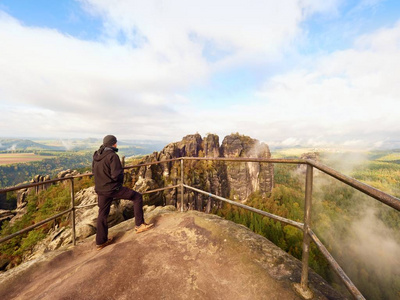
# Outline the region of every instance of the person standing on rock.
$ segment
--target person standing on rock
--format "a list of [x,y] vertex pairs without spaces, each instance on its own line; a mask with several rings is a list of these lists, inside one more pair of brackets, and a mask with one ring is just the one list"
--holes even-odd
[[103,138],[103,143],[93,156],[92,169],[95,181],[95,190],[98,196],[98,202],[99,210],[97,222],[96,244],[98,251],[112,242],[112,238],[108,239],[108,225],[107,220],[110,210],[111,204],[114,199],[124,199],[133,201],[134,205],[135,227],[136,234],[152,228],[154,224],[148,224],[144,222],[143,205],[143,199],[141,194],[129,188],[123,186],[123,181],[124,177],[123,168],[119,157],[116,152],[118,152],[117,145],[117,138],[112,135],[108,135]]

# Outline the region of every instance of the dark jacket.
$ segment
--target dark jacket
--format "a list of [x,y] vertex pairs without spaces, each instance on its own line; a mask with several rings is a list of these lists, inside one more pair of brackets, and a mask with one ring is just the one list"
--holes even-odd
[[118,191],[122,187],[124,176],[123,170],[119,156],[115,153],[119,150],[117,148],[101,146],[99,150],[94,153],[93,158],[92,167],[92,171],[94,175],[95,181],[95,191],[98,193],[110,193],[114,191]]

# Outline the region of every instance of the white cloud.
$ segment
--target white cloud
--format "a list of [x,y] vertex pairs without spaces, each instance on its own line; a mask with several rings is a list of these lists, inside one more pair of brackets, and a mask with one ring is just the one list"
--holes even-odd
[[[255,1],[250,5],[245,1],[206,1],[191,3],[184,1],[165,2],[159,1],[89,1],[81,1],[90,13],[102,15],[105,33],[101,41],[84,41],[51,29],[25,26],[5,13],[0,12],[0,40],[7,41],[0,49],[0,96],[2,109],[8,112],[0,122],[17,131],[32,134],[31,129],[36,128],[35,132],[46,132],[53,135],[66,130],[74,134],[78,132],[102,132],[104,127],[110,126],[119,131],[124,123],[122,131],[126,134],[158,135],[160,131],[153,126],[164,126],[163,134],[169,137],[188,133],[184,128],[200,128],[203,120],[195,117],[189,120],[198,121],[191,126],[181,123],[182,116],[190,107],[190,99],[185,99],[185,90],[194,84],[205,82],[213,70],[246,61],[264,60],[266,56],[274,56],[299,33],[299,23],[303,18],[301,8],[297,2],[288,0],[278,4],[274,1]],[[218,67],[207,61],[208,51],[219,50],[230,52]],[[117,42],[121,30],[129,41],[123,45]],[[8,130],[3,130],[0,134],[7,134]],[[16,120],[26,119],[22,124]],[[262,55],[257,60],[255,53]]]
[[393,137],[400,132],[400,112],[399,108],[400,88],[398,81],[400,77],[400,22],[392,28],[382,29],[371,34],[359,38],[355,43],[355,48],[337,52],[321,57],[305,68],[292,70],[285,74],[278,75],[267,81],[264,86],[257,94],[261,99],[256,110],[266,112],[263,116],[259,115],[259,119],[267,117],[271,121],[291,122],[299,126],[304,122],[303,132],[298,131],[298,136],[320,135],[322,131],[326,136],[340,136],[359,135],[350,143],[359,144],[355,141],[385,132]]
[[[212,132],[222,135],[237,132],[250,135],[265,141],[306,142],[318,143],[342,136],[349,141],[363,140],[359,135],[380,136],[376,142],[389,138],[379,133],[399,133],[398,110],[393,110],[400,95],[397,82],[400,74],[399,42],[400,26],[385,28],[357,38],[352,49],[330,53],[319,57],[303,57],[296,53],[297,43],[306,35],[301,25],[313,14],[336,15],[343,0],[319,1],[315,0],[253,1],[236,0],[232,1],[128,1],[80,0],[87,12],[102,18],[105,34],[97,41],[85,41],[48,28],[28,27],[0,11],[0,40],[7,41],[0,48],[0,135],[7,135],[11,128],[13,133],[26,136],[39,134],[66,137],[96,135],[103,135],[105,131],[128,137],[172,140],[197,131]],[[243,67],[256,66],[266,80],[264,86],[242,101],[242,105],[228,103],[223,110],[213,110],[193,102],[187,91],[194,86],[206,86],[211,77],[218,72],[228,72],[238,66]],[[288,60],[295,63],[286,73],[280,74],[268,69],[270,64],[277,65]]]
[[330,13],[335,10],[340,1],[336,0],[325,1],[307,0],[294,1],[290,0],[279,1],[269,0],[257,0],[249,2],[245,0],[193,1],[158,1],[154,0],[146,1],[137,0],[112,2],[104,0],[81,0],[89,12],[95,15],[100,15],[105,21],[105,31],[112,38],[124,32],[129,41],[140,48],[146,46],[162,54],[167,59],[189,55],[197,56],[206,53],[208,47],[212,47],[214,51],[225,53],[219,63],[238,64],[255,60],[253,56],[258,55],[258,61],[282,55],[282,50],[301,34],[300,23],[308,16],[314,13]]
[[[112,43],[105,43],[82,41],[50,29],[27,27],[4,13],[0,13],[0,40],[6,41],[0,49],[0,95],[3,117],[2,123],[6,125],[0,134],[6,134],[12,128],[24,127],[19,131],[26,132],[33,128],[39,129],[32,134],[36,134],[45,131],[51,135],[68,128],[72,133],[80,132],[74,128],[79,126],[81,131],[91,132],[95,126],[95,132],[104,132],[103,127],[110,125],[112,120],[129,123],[134,119],[139,120],[144,116],[148,119],[153,117],[158,118],[162,115],[167,120],[175,114],[171,106],[182,103],[183,97],[175,93],[200,79],[208,73],[207,68],[202,62],[190,57],[173,61],[160,59],[160,55],[149,49],[137,49]],[[27,126],[35,121],[36,126]],[[49,128],[43,124],[52,124]],[[21,118],[27,121],[21,123]]]

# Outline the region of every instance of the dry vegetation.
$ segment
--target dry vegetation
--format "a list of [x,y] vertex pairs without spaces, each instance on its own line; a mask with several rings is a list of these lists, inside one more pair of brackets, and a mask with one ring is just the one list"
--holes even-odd
[[0,156],[0,165],[5,165],[30,162],[36,161],[40,161],[47,158],[51,158],[48,156],[37,155],[33,153],[1,153]]

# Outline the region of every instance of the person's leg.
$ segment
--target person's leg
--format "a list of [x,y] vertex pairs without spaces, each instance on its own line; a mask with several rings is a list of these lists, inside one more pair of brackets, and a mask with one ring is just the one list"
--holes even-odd
[[98,245],[104,244],[108,239],[108,225],[107,220],[110,210],[110,208],[113,198],[107,195],[98,195],[98,201],[99,211],[97,221],[96,243]]
[[143,199],[142,194],[139,193],[133,190],[126,187],[121,187],[119,191],[115,194],[112,196],[116,199],[122,199],[129,200],[133,201],[134,205],[134,209],[135,223],[136,226],[139,226],[144,223],[143,203]]
[[145,223],[144,219],[143,206],[143,199],[142,194],[139,193],[135,191],[133,191],[134,193],[133,198],[131,198],[134,204],[134,208],[135,224],[136,226],[140,226],[141,224]]

